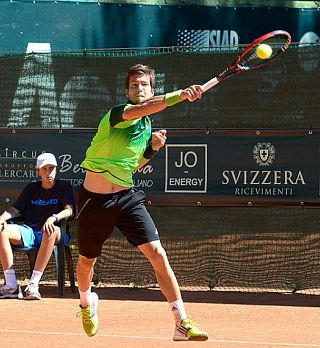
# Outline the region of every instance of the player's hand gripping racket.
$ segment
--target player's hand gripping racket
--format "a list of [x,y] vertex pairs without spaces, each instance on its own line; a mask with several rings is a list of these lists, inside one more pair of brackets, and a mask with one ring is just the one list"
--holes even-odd
[[270,62],[282,52],[285,52],[288,48],[291,42],[291,37],[289,33],[281,30],[277,30],[266,34],[256,39],[242,51],[242,52],[228,68],[221,72],[218,76],[211,79],[202,85],[204,92],[215,86],[224,79],[243,72],[259,68]]

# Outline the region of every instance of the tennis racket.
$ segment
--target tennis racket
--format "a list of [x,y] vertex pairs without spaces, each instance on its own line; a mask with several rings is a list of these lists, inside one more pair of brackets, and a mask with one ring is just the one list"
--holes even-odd
[[[204,92],[208,90],[216,85],[223,80],[227,78],[243,72],[248,71],[259,68],[265,65],[271,61],[281,53],[287,50],[291,42],[291,37],[289,33],[281,30],[278,30],[267,33],[256,39],[249,45],[248,45],[228,68],[221,72],[218,76],[211,79],[202,85]],[[272,51],[271,55],[267,58],[263,59],[258,57],[256,50],[259,45],[264,44],[271,46]]]

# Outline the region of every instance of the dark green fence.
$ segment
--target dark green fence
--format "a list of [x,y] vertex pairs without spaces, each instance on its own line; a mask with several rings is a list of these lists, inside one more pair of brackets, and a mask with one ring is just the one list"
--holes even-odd
[[[0,113],[0,127],[96,127],[100,119],[112,105],[125,100],[124,79],[127,69],[137,63],[148,64],[157,71],[156,94],[162,93],[185,87],[195,83],[201,84],[220,72],[232,62],[237,52],[220,52],[196,49],[174,48],[166,49],[115,50],[88,52],[84,51],[75,53],[35,54],[15,56],[3,56],[0,60],[0,96],[2,103]],[[288,129],[303,128],[319,128],[318,96],[320,87],[320,45],[314,45],[309,47],[301,48],[294,47],[264,68],[243,74],[222,82],[218,87],[205,93],[200,101],[193,103],[183,103],[162,112],[154,118],[154,127],[177,128],[251,128],[257,129],[268,128],[284,128]]]

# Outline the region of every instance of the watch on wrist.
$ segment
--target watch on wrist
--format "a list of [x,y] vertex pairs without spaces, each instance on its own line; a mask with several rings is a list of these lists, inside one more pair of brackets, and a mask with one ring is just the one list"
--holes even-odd
[[51,216],[55,218],[55,222],[56,224],[59,220],[58,216],[56,214],[51,214],[53,215]]

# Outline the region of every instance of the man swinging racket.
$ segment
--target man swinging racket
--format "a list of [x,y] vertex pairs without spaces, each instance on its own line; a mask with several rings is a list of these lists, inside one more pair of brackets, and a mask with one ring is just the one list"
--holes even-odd
[[128,101],[110,109],[100,122],[98,130],[86,152],[86,157],[80,166],[86,170],[84,183],[79,195],[77,224],[78,234],[79,256],[77,266],[77,278],[79,289],[83,328],[88,336],[93,336],[98,332],[99,322],[97,314],[98,300],[97,294],[90,291],[94,265],[101,252],[103,244],[110,236],[115,226],[119,228],[130,244],[138,248],[143,253],[153,266],[158,283],[169,304],[174,317],[175,323],[173,341],[204,341],[208,339],[208,334],[202,331],[188,318],[177,281],[173,271],[170,266],[166,253],[161,244],[157,229],[144,204],[145,198],[144,192],[133,188],[132,173],[147,163],[166,142],[166,130],[162,130],[152,133],[150,116],[186,99],[192,102],[200,98],[203,91],[201,85],[193,85],[185,89],[154,97],[155,75],[154,70],[147,66],[139,64],[129,68],[126,80],[126,94]]

